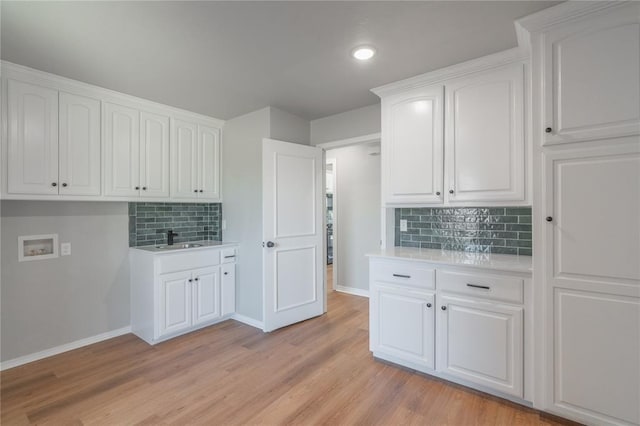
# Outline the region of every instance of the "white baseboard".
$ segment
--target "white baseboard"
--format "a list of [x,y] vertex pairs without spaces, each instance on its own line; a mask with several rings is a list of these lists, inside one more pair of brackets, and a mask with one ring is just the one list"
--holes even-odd
[[261,321],[256,320],[250,317],[236,313],[234,313],[230,318],[243,323],[259,329],[264,331],[264,323]]
[[42,359],[62,353],[102,341],[123,335],[131,332],[131,326],[127,326],[122,328],[103,333],[45,350],[16,358],[0,363],[0,371],[2,371]]
[[352,287],[343,286],[339,285],[335,285],[334,290],[345,293],[363,297],[369,298],[369,292],[368,290]]

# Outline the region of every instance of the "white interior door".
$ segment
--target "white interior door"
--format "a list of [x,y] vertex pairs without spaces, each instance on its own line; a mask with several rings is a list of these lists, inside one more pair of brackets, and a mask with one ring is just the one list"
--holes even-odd
[[264,248],[263,263],[264,329],[270,331],[320,315],[324,312],[324,253],[323,188],[323,151],[319,148],[266,139],[263,142],[263,238]]

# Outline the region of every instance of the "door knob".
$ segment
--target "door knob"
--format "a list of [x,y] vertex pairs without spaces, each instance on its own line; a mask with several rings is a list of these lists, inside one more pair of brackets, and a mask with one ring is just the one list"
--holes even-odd
[[68,186],[67,183],[62,183],[63,188],[64,187],[67,187]]
[[544,219],[548,222],[552,222],[553,218],[550,216],[548,216]]
[[438,191],[436,193],[437,196],[441,195],[441,193],[442,192]]
[[268,241],[266,244],[267,247],[269,248],[273,248],[275,245],[275,243],[271,241]]
[[147,187],[145,186],[141,188],[143,189],[142,190],[146,191],[147,189]]
[[427,308],[431,308],[432,304],[431,303],[427,303],[426,306]]
[[52,187],[56,187],[57,185],[56,181],[55,183],[54,181],[51,185]]
[[135,190],[139,190],[140,188],[141,187],[137,186],[136,185]]
[[453,194],[454,192],[454,190],[452,189],[448,191],[450,192],[448,193]]
[[551,127],[547,127],[545,130],[546,133],[550,133],[552,132],[552,128]]
[[447,309],[447,307],[443,305],[442,307],[441,305],[441,309],[444,311],[448,310]]

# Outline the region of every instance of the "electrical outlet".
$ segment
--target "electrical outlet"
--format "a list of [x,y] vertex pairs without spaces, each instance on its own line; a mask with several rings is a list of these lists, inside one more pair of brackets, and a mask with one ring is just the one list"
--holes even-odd
[[407,220],[400,220],[400,231],[402,232],[406,232],[407,230]]
[[71,255],[71,243],[61,243],[60,248],[60,252],[61,256],[64,256]]

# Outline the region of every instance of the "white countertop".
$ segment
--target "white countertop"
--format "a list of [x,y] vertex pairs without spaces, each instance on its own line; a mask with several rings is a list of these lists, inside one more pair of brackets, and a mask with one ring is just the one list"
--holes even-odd
[[177,243],[173,245],[186,244],[198,244],[198,247],[168,249],[160,248],[168,245],[164,244],[130,247],[132,249],[140,250],[148,252],[152,252],[156,254],[160,254],[183,253],[183,252],[200,250],[214,248],[220,248],[238,246],[237,242],[214,241],[210,240],[202,240],[198,241],[193,241]]
[[456,266],[468,266],[486,269],[526,273],[530,274],[532,270],[532,257],[514,255],[456,251],[432,249],[425,249],[402,247],[392,247],[380,251],[367,254],[367,256],[372,257],[417,261]]

